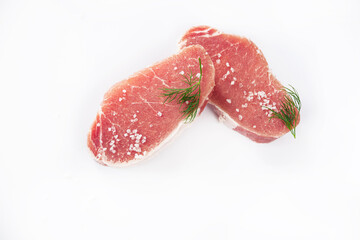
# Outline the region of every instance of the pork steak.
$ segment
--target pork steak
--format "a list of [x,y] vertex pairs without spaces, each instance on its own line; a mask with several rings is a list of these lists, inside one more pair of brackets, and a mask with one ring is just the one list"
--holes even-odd
[[208,97],[214,86],[214,78],[215,72],[213,64],[210,58],[202,46],[197,45],[184,48],[177,54],[170,57],[152,66],[142,70],[127,79],[117,83],[109,89],[105,95],[99,111],[88,135],[88,146],[98,162],[104,165],[118,167],[128,165],[139,161],[151,155],[154,151],[158,149],[172,137],[173,137],[183,123],[184,117],[178,104],[174,101],[164,104],[164,99],[162,96],[163,88],[185,88],[186,84],[182,75],[191,72],[195,75],[199,74],[200,68],[198,59],[200,58],[202,62],[202,77],[200,85],[201,93],[198,107],[203,108],[207,101]]
[[270,142],[289,132],[287,128],[281,120],[274,118],[269,121],[272,114],[269,108],[277,111],[286,93],[281,90],[283,86],[270,71],[267,61],[261,51],[253,42],[246,38],[222,33],[215,29],[207,26],[200,26],[189,29],[179,42],[179,47],[182,48],[196,44],[202,45],[210,55],[215,67],[215,87],[210,97],[209,102],[221,120],[223,120],[227,123],[236,131],[246,136],[255,142],[264,143]]

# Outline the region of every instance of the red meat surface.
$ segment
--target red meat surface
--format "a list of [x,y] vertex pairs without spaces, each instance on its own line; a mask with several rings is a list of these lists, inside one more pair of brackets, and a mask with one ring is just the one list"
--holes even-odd
[[199,72],[199,58],[201,58],[202,64],[201,96],[200,97],[199,107],[203,108],[208,100],[208,96],[214,87],[214,75],[215,73],[213,64],[203,47],[198,45],[182,49],[179,53],[168,58],[152,66],[138,72],[129,78],[115,84],[105,95],[99,111],[88,135],[88,146],[98,162],[108,166],[122,166],[134,163],[147,157],[172,137],[182,124],[184,119],[178,104],[174,101],[169,103],[163,104],[164,100],[162,96],[163,91],[162,88],[184,88],[189,86],[181,80],[184,80],[182,74],[186,74],[191,72],[196,76]]
[[268,119],[273,114],[268,108],[279,111],[280,102],[284,97],[285,92],[281,90],[283,86],[270,71],[267,61],[259,48],[247,38],[222,33],[213,28],[206,26],[200,26],[189,29],[179,43],[180,48],[198,44],[204,47],[210,56],[215,66],[215,87],[210,97],[209,102],[221,120],[225,120],[236,131],[259,143],[263,143],[270,142],[289,132],[285,125],[278,119]]

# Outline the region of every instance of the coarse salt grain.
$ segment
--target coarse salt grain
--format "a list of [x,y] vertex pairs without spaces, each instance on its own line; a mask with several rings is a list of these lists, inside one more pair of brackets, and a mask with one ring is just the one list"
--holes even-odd
[[223,79],[225,79],[229,76],[227,75],[230,75],[230,71],[226,71],[228,72],[224,74]]

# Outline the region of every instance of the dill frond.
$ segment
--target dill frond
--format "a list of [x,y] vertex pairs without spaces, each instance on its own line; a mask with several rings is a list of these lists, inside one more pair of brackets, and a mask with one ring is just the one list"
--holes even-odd
[[193,121],[196,117],[199,106],[200,96],[201,93],[200,84],[202,77],[202,70],[201,59],[199,58],[200,73],[199,77],[193,75],[191,71],[187,75],[185,74],[181,75],[184,77],[183,82],[190,86],[186,88],[163,88],[164,93],[161,95],[165,98],[164,103],[175,101],[179,104],[179,108],[181,109],[184,104],[186,106],[184,110],[180,110],[183,113],[182,117],[185,117],[185,123],[189,123]]
[[283,89],[286,93],[283,100],[281,100],[280,109],[278,112],[273,110],[274,109],[267,108],[274,114],[270,117],[269,121],[273,118],[277,118],[281,120],[290,131],[292,135],[296,138],[296,126],[299,120],[299,115],[301,108],[301,101],[298,93],[294,87],[290,85],[289,84],[290,88],[284,87]]

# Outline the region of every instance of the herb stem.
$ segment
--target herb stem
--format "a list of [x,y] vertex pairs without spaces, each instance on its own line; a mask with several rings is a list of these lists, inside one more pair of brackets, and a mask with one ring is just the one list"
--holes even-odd
[[165,98],[164,103],[171,102],[175,100],[179,105],[180,110],[184,104],[186,105],[185,109],[180,111],[183,113],[181,117],[185,117],[185,123],[190,123],[195,119],[199,107],[199,103],[201,94],[201,90],[200,85],[202,77],[202,67],[201,60],[199,57],[199,63],[200,73],[199,77],[193,75],[191,71],[188,75],[183,74],[184,79],[182,81],[186,83],[190,87],[184,88],[163,88],[164,93],[161,95]]
[[299,115],[301,108],[301,101],[298,93],[294,87],[290,85],[289,84],[290,88],[284,87],[283,90],[286,94],[283,100],[281,100],[280,109],[279,111],[275,111],[272,109],[268,108],[273,114],[269,119],[270,121],[273,117],[274,118],[280,119],[284,124],[290,131],[294,138],[296,138],[296,127],[299,121]]

